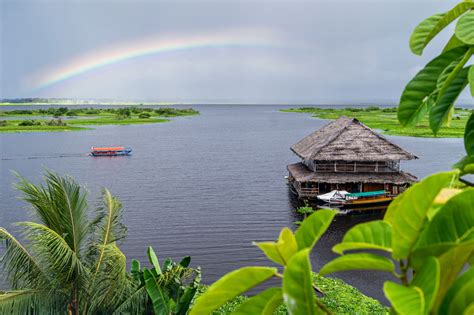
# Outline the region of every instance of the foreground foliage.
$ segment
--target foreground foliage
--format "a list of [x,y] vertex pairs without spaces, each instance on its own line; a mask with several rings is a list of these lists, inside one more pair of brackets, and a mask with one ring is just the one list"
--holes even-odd
[[35,185],[22,179],[16,187],[23,192],[23,199],[31,205],[37,222],[21,222],[17,224],[20,231],[21,241],[4,228],[0,228],[0,238],[5,249],[0,261],[13,290],[0,294],[0,314],[63,314],[69,312],[73,314],[87,314],[110,313],[135,290],[137,283],[126,271],[126,259],[116,243],[126,236],[126,228],[121,223],[121,203],[106,189],[103,193],[103,206],[91,212],[87,203],[87,195],[75,181],[68,177],[62,177],[48,171],[45,176],[45,185]]

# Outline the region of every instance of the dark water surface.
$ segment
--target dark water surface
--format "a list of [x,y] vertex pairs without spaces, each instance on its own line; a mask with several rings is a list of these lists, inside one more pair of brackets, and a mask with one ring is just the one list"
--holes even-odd
[[[19,193],[12,188],[15,178],[10,171],[14,170],[29,179],[38,182],[44,169],[50,169],[73,176],[91,192],[91,205],[97,205],[101,187],[108,187],[124,204],[124,222],[129,228],[128,238],[121,247],[129,259],[135,258],[146,262],[146,246],[152,245],[160,257],[180,258],[186,255],[192,255],[194,266],[202,266],[204,283],[210,283],[227,272],[245,265],[262,265],[268,262],[251,241],[274,240],[282,227],[289,226],[297,219],[294,213],[294,201],[285,183],[286,165],[299,160],[288,147],[328,122],[315,119],[305,114],[282,113],[277,111],[288,106],[204,105],[192,105],[202,113],[198,116],[177,118],[173,122],[160,124],[98,127],[94,130],[74,132],[0,134],[1,177],[0,186],[0,225],[12,230],[12,222],[29,219],[25,203],[18,200]],[[463,155],[462,139],[441,139],[389,137],[396,143],[419,156],[421,159],[402,163],[402,167],[420,178],[432,173],[447,169]],[[335,256],[330,248],[340,241],[347,228],[376,216],[354,217],[338,217],[321,240],[313,254],[313,268],[317,270]],[[388,274],[380,272],[346,272],[337,275],[366,294],[384,301],[382,285]],[[134,155],[129,157],[93,158],[86,155],[90,146],[125,145],[134,148]]]

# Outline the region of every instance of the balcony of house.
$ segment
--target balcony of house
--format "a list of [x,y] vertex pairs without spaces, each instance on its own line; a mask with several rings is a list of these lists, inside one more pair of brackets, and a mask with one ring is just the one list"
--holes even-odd
[[317,172],[325,172],[364,173],[394,173],[400,171],[400,165],[399,161],[314,161],[314,170]]

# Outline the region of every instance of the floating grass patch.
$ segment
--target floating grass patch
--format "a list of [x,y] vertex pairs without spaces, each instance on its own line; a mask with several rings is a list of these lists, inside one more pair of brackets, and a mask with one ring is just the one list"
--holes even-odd
[[[428,117],[424,118],[416,127],[402,127],[398,121],[397,114],[397,108],[381,108],[373,106],[363,108],[347,108],[339,109],[311,107],[305,107],[294,109],[285,109],[280,111],[285,112],[308,113],[314,117],[322,119],[336,119],[341,116],[354,117],[371,128],[379,130],[384,134],[393,135],[421,137],[435,137],[429,126]],[[472,111],[467,109],[455,109],[452,121],[449,126],[443,127],[438,133],[437,137],[448,138],[458,138],[463,137],[465,125],[469,116]]]
[[[198,115],[198,111],[191,108],[184,109],[166,108],[136,107],[106,108],[76,108],[70,109],[66,107],[52,107],[47,109],[25,109],[5,111],[0,111],[0,117],[12,117],[13,119],[0,121],[0,132],[22,132],[45,131],[69,131],[89,129],[83,126],[106,125],[121,125],[140,124],[161,123],[171,121],[167,118],[172,117]],[[19,121],[20,117],[25,119]]]
[[[313,273],[313,280],[318,287],[323,290],[325,294],[322,298],[322,302],[333,312],[336,314],[389,314],[389,309],[383,305],[378,301],[363,294],[356,288],[347,284],[343,280],[323,277]],[[212,314],[215,315],[226,315],[231,314],[241,306],[248,298],[244,296],[238,296],[229,302],[228,302]],[[282,304],[273,315],[283,315],[288,313],[284,305]],[[206,289],[208,288],[203,288],[201,295]]]

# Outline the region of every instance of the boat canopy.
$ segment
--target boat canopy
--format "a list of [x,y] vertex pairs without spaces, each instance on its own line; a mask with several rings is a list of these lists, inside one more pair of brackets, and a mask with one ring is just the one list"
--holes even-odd
[[91,150],[96,151],[121,151],[125,150],[125,147],[92,147]]
[[346,191],[344,190],[342,191],[334,190],[330,192],[325,194],[319,195],[318,194],[317,198],[324,201],[328,201],[338,199],[344,199],[344,197],[348,194],[350,194]]
[[348,197],[365,197],[381,195],[386,194],[386,191],[384,190],[380,190],[378,191],[372,191],[366,192],[352,193],[345,195]]

